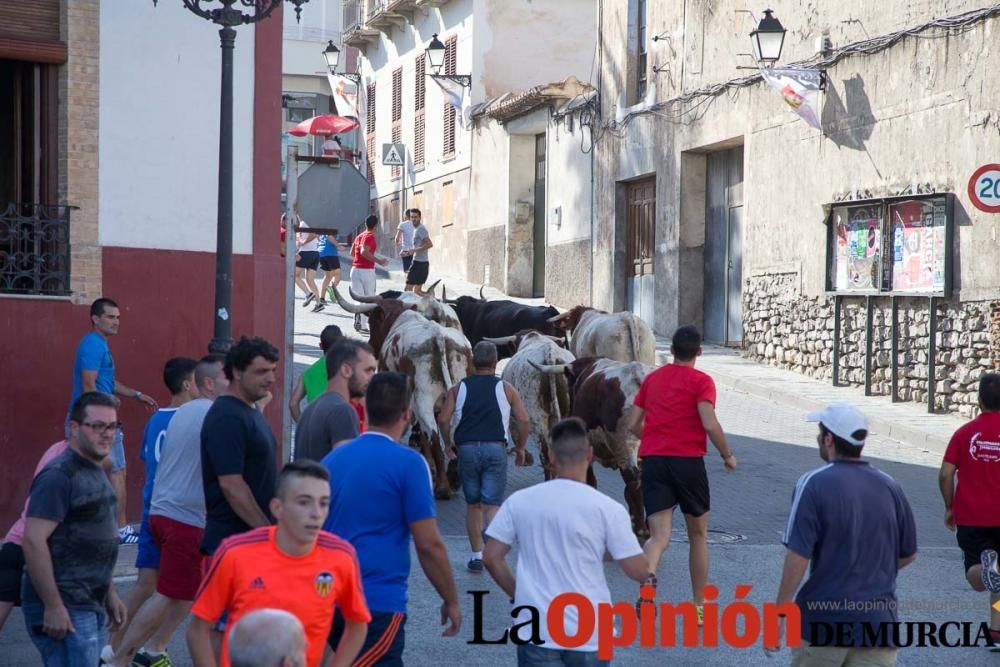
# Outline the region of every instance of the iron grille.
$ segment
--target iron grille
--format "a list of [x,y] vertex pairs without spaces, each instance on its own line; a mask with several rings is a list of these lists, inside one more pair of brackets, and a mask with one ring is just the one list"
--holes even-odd
[[70,294],[70,247],[69,238],[70,212],[73,207],[67,206],[11,203],[0,216],[0,292],[5,293],[63,296]]

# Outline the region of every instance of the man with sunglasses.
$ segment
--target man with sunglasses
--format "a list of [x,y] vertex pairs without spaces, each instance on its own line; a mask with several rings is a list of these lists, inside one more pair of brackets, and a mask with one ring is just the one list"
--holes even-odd
[[29,636],[38,649],[45,667],[97,665],[109,629],[113,631],[126,620],[126,609],[113,587],[112,576],[119,548],[115,494],[102,468],[103,461],[109,456],[119,429],[116,400],[103,392],[85,392],[75,400],[70,411],[69,447],[38,474],[32,483],[22,544],[27,567],[22,586],[22,610]]

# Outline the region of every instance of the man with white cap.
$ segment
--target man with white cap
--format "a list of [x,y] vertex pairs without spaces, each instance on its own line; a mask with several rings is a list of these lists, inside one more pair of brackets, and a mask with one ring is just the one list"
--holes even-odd
[[[878,633],[879,624],[897,621],[895,589],[898,571],[916,559],[916,533],[913,512],[897,481],[860,458],[868,431],[867,419],[858,409],[846,403],[834,403],[819,411],[809,413],[806,420],[819,423],[819,454],[826,464],[803,475],[796,484],[783,541],[787,549],[777,601],[778,606],[794,600],[800,609],[802,644],[793,651],[792,667],[858,664],[889,667],[896,664],[896,648],[891,645],[873,645],[869,640],[880,635],[891,642],[891,633]],[[810,575],[800,590],[799,585],[811,563]],[[866,624],[874,633],[863,631]]]

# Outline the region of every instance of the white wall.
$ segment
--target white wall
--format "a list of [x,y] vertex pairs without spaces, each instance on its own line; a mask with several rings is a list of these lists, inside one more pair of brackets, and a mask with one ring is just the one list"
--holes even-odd
[[[583,151],[591,147],[590,130],[579,123],[579,112],[549,122],[547,129],[546,164],[547,173],[546,198],[547,246],[591,238],[591,155]],[[555,207],[561,207],[561,216],[557,216]]]
[[402,65],[402,140],[407,146],[408,156],[407,186],[424,183],[469,167],[471,148],[470,132],[464,130],[456,119],[455,158],[442,160],[444,117],[444,96],[439,87],[428,76],[425,81],[425,165],[422,171],[414,172],[412,166],[414,133],[415,56],[423,51],[435,32],[443,43],[452,36],[458,36],[456,73],[469,74],[473,67],[472,0],[453,0],[442,7],[413,12],[416,25],[408,23],[402,30],[393,28],[391,41],[383,32],[378,43],[367,49],[362,60],[363,90],[374,77],[377,88],[375,179],[372,198],[382,197],[400,189],[399,181],[391,180],[391,168],[381,165],[381,146],[391,141],[392,72]]
[[344,48],[341,42],[342,16],[342,0],[311,0],[302,7],[301,21],[297,23],[293,5],[285,4],[283,15],[283,51],[282,72],[287,75],[321,76],[324,80],[327,69],[322,53],[328,41],[332,40],[341,50],[341,68],[345,59]]
[[[184,9],[180,3],[164,2],[154,8],[150,2],[101,1],[100,46],[99,240],[102,245],[215,252],[216,240],[220,61],[218,27]],[[234,60],[234,252],[245,254],[252,252],[254,34],[252,26],[238,27]]]

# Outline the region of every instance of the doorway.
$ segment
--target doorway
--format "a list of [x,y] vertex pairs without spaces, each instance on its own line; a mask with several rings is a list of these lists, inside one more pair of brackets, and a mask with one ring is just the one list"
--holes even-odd
[[535,136],[533,231],[533,278],[532,297],[543,297],[545,292],[545,262],[546,240],[545,208],[546,204],[546,135],[542,133]]
[[743,166],[743,146],[712,153],[707,156],[706,216],[704,265],[704,339],[711,343],[730,346],[740,346],[743,340],[742,315]]
[[654,321],[654,280],[653,262],[655,253],[656,181],[655,176],[625,184],[626,206],[626,228],[625,232],[626,254],[626,308],[651,325]]

